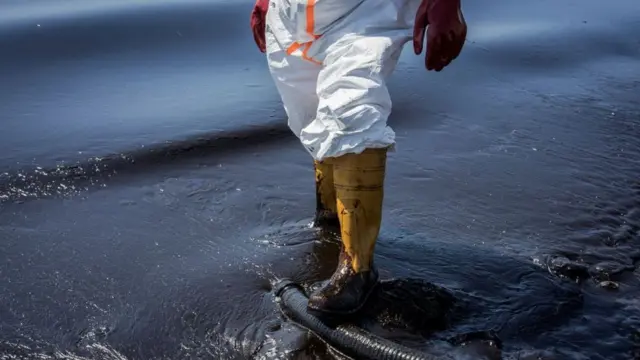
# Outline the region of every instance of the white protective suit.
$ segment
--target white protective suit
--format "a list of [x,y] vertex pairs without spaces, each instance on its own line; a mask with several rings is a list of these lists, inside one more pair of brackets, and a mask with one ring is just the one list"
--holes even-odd
[[412,39],[414,18],[421,0],[270,0],[266,21],[266,49],[269,68],[283,102],[288,118],[289,126],[316,161],[321,161],[329,157],[336,157],[349,153],[359,154],[367,148],[379,148],[392,147],[395,143],[395,132],[386,124],[391,111],[391,101],[386,84],[386,79],[394,70],[404,45]]

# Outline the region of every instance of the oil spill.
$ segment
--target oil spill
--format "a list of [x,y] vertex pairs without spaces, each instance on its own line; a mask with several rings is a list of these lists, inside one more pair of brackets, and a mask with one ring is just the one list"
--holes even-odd
[[[0,4],[0,121],[0,287],[0,358],[57,360],[100,359],[327,359],[338,354],[282,318],[273,302],[271,283],[280,278],[290,278],[309,288],[329,277],[336,265],[337,235],[310,227],[316,204],[312,161],[287,129],[285,116],[261,53],[256,50],[247,23],[251,2],[187,1],[136,2],[72,1],[7,1]],[[638,270],[640,231],[640,131],[638,37],[640,8],[636,0],[624,0],[610,6],[597,1],[541,1],[527,4],[502,1],[464,3],[470,34],[462,55],[450,69],[437,74],[424,72],[423,58],[412,55],[409,45],[389,83],[394,109],[390,122],[397,134],[397,151],[389,155],[382,233],[375,253],[384,283],[361,326],[381,336],[434,353],[455,353],[459,359],[480,356],[508,359],[627,359],[640,357],[640,278]]]

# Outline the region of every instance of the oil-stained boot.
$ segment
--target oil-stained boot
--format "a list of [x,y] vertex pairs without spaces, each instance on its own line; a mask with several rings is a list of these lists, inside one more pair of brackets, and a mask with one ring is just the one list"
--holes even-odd
[[339,222],[337,212],[336,194],[334,186],[333,166],[330,160],[322,161],[314,161],[316,197],[316,213],[314,222],[314,226],[339,229]]
[[307,308],[311,312],[340,315],[350,314],[360,310],[376,286],[378,279],[378,273],[373,263],[374,248],[381,226],[384,181],[387,149],[368,149],[360,154],[347,154],[332,160],[337,202],[337,209],[341,230],[342,248],[337,268],[328,282],[310,296]]

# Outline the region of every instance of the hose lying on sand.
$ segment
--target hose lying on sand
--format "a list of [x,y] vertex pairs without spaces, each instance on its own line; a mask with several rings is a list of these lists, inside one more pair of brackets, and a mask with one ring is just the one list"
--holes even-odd
[[301,326],[312,332],[333,347],[345,355],[359,359],[394,360],[437,360],[454,359],[448,356],[434,356],[392,342],[354,327],[341,327],[331,328],[314,316],[307,313],[307,298],[303,290],[299,285],[287,280],[282,280],[274,288],[276,296],[284,314]]

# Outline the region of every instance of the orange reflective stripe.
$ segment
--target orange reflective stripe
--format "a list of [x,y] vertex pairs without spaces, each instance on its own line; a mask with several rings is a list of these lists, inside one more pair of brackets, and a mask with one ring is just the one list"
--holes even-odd
[[297,42],[294,42],[286,51],[287,55],[291,55],[292,54],[296,51],[301,47],[301,44]]
[[[315,22],[315,8],[316,0],[307,0],[306,13],[306,32],[310,35],[316,40],[321,36],[314,34]],[[308,53],[313,42],[311,41],[302,44],[298,42],[294,42],[293,44],[288,47],[286,51],[287,55],[291,55],[302,48],[302,57],[304,60],[312,62],[319,65],[322,65],[322,62],[316,60],[309,56]]]
[[308,56],[308,52],[312,44],[311,42],[307,42],[305,45],[302,55],[302,58],[305,60],[310,61],[316,64],[321,65],[322,65],[322,63]]
[[312,42],[307,42],[302,44],[298,42],[294,42],[291,46],[288,47],[286,51],[287,55],[291,55],[302,48],[302,52],[301,56],[304,60],[312,62],[319,65],[323,65],[322,64],[321,62],[314,59],[308,55],[308,51],[309,51],[312,44]]
[[306,13],[306,32],[310,35],[314,37],[314,39],[316,39],[320,37],[319,35],[315,35],[314,33],[315,23],[315,6],[316,0],[307,0]]

